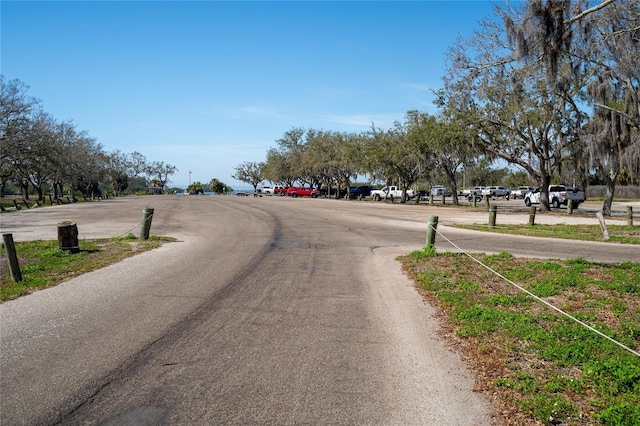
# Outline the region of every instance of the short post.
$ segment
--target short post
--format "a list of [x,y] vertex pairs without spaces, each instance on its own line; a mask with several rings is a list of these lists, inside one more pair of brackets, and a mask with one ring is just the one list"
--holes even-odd
[[534,226],[535,224],[536,206],[531,205],[529,211],[529,220],[528,225],[530,226]]
[[9,263],[9,268],[13,281],[16,282],[22,281],[22,277],[17,256],[13,239],[12,234],[3,234],[3,240]]
[[472,204],[474,208],[477,207],[477,199],[475,195],[473,195],[472,198],[472,203],[474,204]]
[[427,232],[426,247],[429,248],[433,248],[433,247],[435,243],[436,232],[438,221],[438,216],[430,216],[429,219]]
[[149,237],[149,235],[154,209],[149,207],[145,207],[143,211],[143,220],[141,228],[140,238],[147,240]]
[[632,206],[626,206],[627,216],[627,222],[628,226],[633,226],[633,210]]
[[58,236],[59,248],[65,251],[69,251],[72,253],[79,253],[78,235],[78,231],[76,223],[72,221],[64,221],[57,224]]
[[494,227],[496,226],[497,206],[493,205],[494,206],[490,206],[489,213],[489,225],[490,227]]
[[605,240],[609,240],[610,238],[608,231],[608,229],[603,215],[601,211],[600,211],[596,213],[596,215],[600,224],[603,234],[604,241]]
[[490,202],[490,198],[488,195],[484,197],[487,210],[488,208],[489,210],[491,206]]
[[433,194],[430,193],[429,196],[429,205],[433,205],[434,199]]
[[574,204],[572,199],[569,199],[567,203],[567,214],[571,215],[572,213],[573,215],[573,208],[574,208],[573,204]]
[[441,196],[441,204],[444,205],[445,205],[445,196],[444,191]]

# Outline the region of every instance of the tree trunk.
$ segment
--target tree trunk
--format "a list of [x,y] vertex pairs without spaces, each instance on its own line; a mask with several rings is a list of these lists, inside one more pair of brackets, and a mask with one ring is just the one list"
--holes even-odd
[[613,199],[615,192],[615,187],[616,183],[614,179],[607,178],[605,179],[607,188],[602,210],[603,215],[607,216],[611,216],[611,210]]

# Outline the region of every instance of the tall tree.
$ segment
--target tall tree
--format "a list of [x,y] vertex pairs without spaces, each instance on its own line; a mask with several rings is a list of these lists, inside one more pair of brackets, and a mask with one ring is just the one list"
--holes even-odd
[[17,160],[27,140],[32,115],[40,110],[39,105],[41,101],[27,94],[29,87],[18,79],[6,81],[4,75],[0,74],[0,143],[1,147],[0,152],[0,196],[3,196],[8,180],[16,177],[17,167]]
[[426,141],[412,133],[411,118],[408,114],[404,122],[395,122],[393,127],[386,131],[379,130],[374,127],[371,128],[366,148],[366,165],[363,171],[371,174],[374,179],[383,179],[387,184],[398,184],[402,189],[401,203],[407,201],[406,190],[424,174],[428,160]]
[[253,186],[254,192],[257,192],[257,187],[260,182],[264,180],[264,176],[265,164],[261,162],[245,162],[235,168],[235,173],[232,177],[237,180],[247,183]]
[[567,1],[550,1],[543,4],[549,6],[541,12],[534,7],[544,2],[538,1],[525,8],[508,6],[495,8],[497,20],[485,20],[470,39],[459,41],[451,50],[448,62],[448,68],[452,77],[445,79],[444,95],[446,108],[461,117],[466,115],[477,134],[476,143],[490,155],[520,166],[542,187],[542,207],[549,210],[548,187],[553,176],[558,174],[563,164],[571,161],[571,148],[578,140],[579,132],[587,117],[577,100],[586,78],[585,69],[577,64],[575,58],[549,51],[549,47],[564,43],[566,35],[558,26],[558,22],[562,23],[569,12]]
[[[603,206],[603,213],[609,215],[617,178],[624,167],[640,169],[640,149],[639,145],[640,113],[639,79],[640,5],[636,2],[605,0],[597,4],[587,1],[548,1],[531,1],[525,7],[520,20],[505,19],[507,32],[513,43],[517,46],[516,57],[527,67],[543,70],[548,90],[565,103],[559,112],[565,120],[565,126],[560,128],[567,137],[574,158],[584,157],[606,183],[608,190]],[[586,116],[577,106],[579,100],[587,100],[594,108],[592,120],[585,126]],[[586,181],[587,167],[580,166],[582,181]]]
[[165,163],[161,161],[153,161],[147,165],[147,169],[146,171],[149,176],[151,180],[155,181],[157,185],[164,194],[166,186],[169,181],[169,177],[176,173],[178,170],[175,166]]
[[586,89],[586,97],[593,106],[594,110],[593,120],[581,132],[582,140],[586,142],[585,154],[590,166],[595,167],[598,174],[606,183],[607,191],[602,209],[603,214],[610,215],[615,189],[618,179],[625,169],[640,172],[640,3],[622,1],[613,3],[577,21],[582,33],[591,36],[576,44],[576,50],[587,59],[593,74]]

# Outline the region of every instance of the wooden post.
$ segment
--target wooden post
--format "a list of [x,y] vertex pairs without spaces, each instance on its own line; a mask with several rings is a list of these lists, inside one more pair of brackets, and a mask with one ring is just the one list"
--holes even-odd
[[490,206],[489,215],[489,225],[490,227],[494,227],[496,226],[497,206],[493,205],[494,206]]
[[477,199],[475,195],[475,193],[472,197],[473,206],[474,208],[477,207]]
[[609,240],[610,238],[608,231],[608,229],[603,215],[600,211],[596,213],[597,217],[601,227],[603,233],[603,237],[605,240]]
[[149,238],[149,235],[154,209],[149,207],[145,207],[143,211],[143,220],[141,228],[140,238],[146,240]]
[[444,205],[445,205],[445,197],[444,190],[441,196],[441,204]]
[[433,205],[434,199],[433,200],[433,195],[431,192],[429,195],[429,205]]
[[490,198],[488,195],[484,197],[485,199],[486,208],[489,209],[490,209],[491,205],[490,202]]
[[633,226],[633,210],[632,206],[626,206],[627,216],[627,222],[628,226]]
[[65,251],[69,251],[72,253],[79,253],[78,235],[78,231],[76,223],[72,221],[64,221],[57,224],[59,248]]
[[573,215],[573,204],[574,204],[572,199],[569,199],[567,203],[567,214],[571,215],[572,213]]
[[16,282],[22,281],[22,277],[17,256],[13,239],[12,234],[3,234],[3,239],[4,245],[9,263],[9,268],[13,281]]
[[427,248],[433,248],[433,247],[435,243],[436,232],[438,221],[438,216],[430,216],[429,218],[426,243]]
[[534,226],[535,224],[536,206],[532,206],[534,205],[530,206],[529,217],[529,223],[528,221],[529,226]]

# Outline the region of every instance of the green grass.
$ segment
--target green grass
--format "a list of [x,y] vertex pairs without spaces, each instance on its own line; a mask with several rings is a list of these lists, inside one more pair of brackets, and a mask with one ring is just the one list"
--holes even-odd
[[487,225],[483,225],[475,224],[471,225],[465,224],[458,224],[457,227],[483,231],[527,236],[571,239],[587,241],[598,241],[627,244],[640,244],[640,226],[616,225],[607,225],[610,238],[609,240],[604,240],[600,225],[572,224],[540,225],[528,226],[530,225],[506,225],[491,227]]
[[23,280],[17,283],[12,281],[6,261],[6,251],[4,246],[0,247],[1,270],[0,291],[0,302],[10,300],[30,293],[37,290],[55,285],[87,272],[98,269],[145,251],[158,247],[172,238],[152,236],[147,240],[138,239],[130,234],[122,238],[87,240],[80,241],[80,253],[74,254],[58,249],[58,241],[46,241],[40,240],[15,243],[16,251]]
[[[414,280],[419,291],[446,314],[444,331],[460,349],[479,374],[480,387],[498,397],[495,402],[506,423],[518,418],[518,424],[617,425],[640,425],[640,358],[603,337],[545,306],[498,277],[493,275],[463,254],[439,253],[430,250],[415,252],[400,258],[405,270]],[[508,252],[497,255],[474,254],[477,258],[524,288],[636,351],[640,351],[640,264],[630,263],[611,265],[590,263],[581,258],[568,260],[538,260],[514,258]]]

